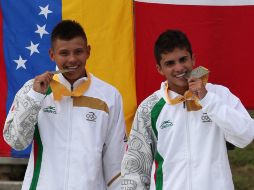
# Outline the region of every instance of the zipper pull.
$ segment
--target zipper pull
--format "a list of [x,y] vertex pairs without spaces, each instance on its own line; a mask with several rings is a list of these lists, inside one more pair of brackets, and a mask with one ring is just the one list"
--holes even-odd
[[[71,84],[71,92],[73,92],[73,84]],[[70,97],[73,98],[73,96]]]

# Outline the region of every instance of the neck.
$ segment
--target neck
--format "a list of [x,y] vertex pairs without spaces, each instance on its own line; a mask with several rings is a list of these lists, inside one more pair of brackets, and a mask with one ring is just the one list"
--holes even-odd
[[86,70],[83,75],[79,77],[74,79],[66,77],[63,73],[63,77],[72,85],[79,79],[83,77],[87,77],[88,76]]
[[178,86],[168,86],[169,90],[173,91],[181,95],[184,95],[185,92],[188,91],[188,86],[184,87]]

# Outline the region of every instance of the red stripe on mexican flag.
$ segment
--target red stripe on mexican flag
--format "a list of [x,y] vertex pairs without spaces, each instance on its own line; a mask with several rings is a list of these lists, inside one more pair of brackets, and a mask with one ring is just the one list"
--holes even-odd
[[138,103],[154,91],[158,89],[163,78],[160,77],[155,68],[155,60],[153,54],[153,45],[159,34],[167,29],[179,29],[185,32],[188,36],[192,44],[194,53],[196,57],[196,61],[197,65],[201,65],[209,68],[211,72],[209,82],[225,85],[236,95],[240,98],[245,106],[250,109],[254,108],[253,96],[251,94],[251,90],[254,86],[254,79],[253,75],[254,65],[252,60],[254,39],[254,27],[253,23],[254,13],[254,0],[249,1],[233,0],[224,1],[216,0],[205,1],[197,0],[176,0],[172,1],[160,0],[155,1],[143,0],[134,2],[135,9],[136,53],[136,78]]

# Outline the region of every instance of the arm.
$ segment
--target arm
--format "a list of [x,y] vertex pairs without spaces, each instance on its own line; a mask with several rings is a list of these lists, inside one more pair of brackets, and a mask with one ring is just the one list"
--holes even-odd
[[43,73],[43,74],[36,76],[34,80],[28,81],[18,92],[15,97],[12,105],[5,122],[4,129],[3,133],[5,141],[13,148],[17,150],[22,150],[26,148],[32,142],[34,134],[34,127],[38,120],[38,114],[41,108],[41,103],[44,98],[50,82],[54,74],[47,72]]
[[32,142],[34,133],[34,127],[37,122],[38,115],[40,108],[40,101],[45,96],[39,93],[38,93],[33,90],[33,80],[30,80],[19,90],[15,97],[12,105],[5,122],[3,133],[5,141],[13,148],[17,150],[22,150],[28,147],[31,142]]
[[109,113],[109,128],[107,134],[106,141],[103,150],[103,167],[105,179],[106,187],[107,185],[107,190],[119,190],[120,188],[120,184],[119,180],[120,174],[121,162],[123,157],[125,146],[125,141],[124,143],[125,135],[125,122],[123,113],[122,100],[121,95],[117,92],[116,91],[114,105],[110,108]]
[[242,148],[246,146],[253,140],[254,128],[254,120],[250,117],[248,113],[238,98],[233,95],[228,89],[218,89],[218,93],[208,92],[204,98],[200,102],[203,108],[201,109],[205,112],[207,112],[208,116],[215,122],[218,127],[223,130],[226,140],[231,143],[238,147]]
[[156,149],[156,138],[152,130],[151,123],[151,113],[150,115],[151,110],[154,105],[154,102],[152,102],[152,99],[157,100],[154,96],[148,98],[147,102],[142,103],[139,107],[136,113],[131,131],[128,142],[128,149],[124,156],[122,163],[121,173],[122,177],[121,184],[122,189],[127,189],[140,190],[138,189],[147,190],[150,188],[150,179],[152,166]]

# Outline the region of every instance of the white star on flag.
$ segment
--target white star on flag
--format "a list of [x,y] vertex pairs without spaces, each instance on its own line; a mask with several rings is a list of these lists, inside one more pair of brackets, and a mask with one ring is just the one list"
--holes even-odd
[[42,11],[38,14],[41,15],[43,14],[47,20],[47,15],[50,13],[54,13],[52,11],[48,9],[49,5],[45,6],[47,7],[43,7],[39,6],[41,10]]
[[50,34],[45,30],[46,26],[47,25],[41,26],[40,27],[37,23],[37,30],[34,32],[37,33],[40,35],[41,39],[42,38],[44,34]]
[[33,43],[31,40],[30,44],[31,42],[30,46],[26,47],[26,48],[30,50],[30,57],[34,52],[39,53],[40,53],[37,48],[38,48],[39,44],[40,43],[34,44]]
[[18,60],[13,60],[16,64],[17,62],[17,66],[16,70],[20,68],[20,67],[24,67],[22,68],[26,69],[25,62],[26,64],[27,60],[24,60],[20,55]]

